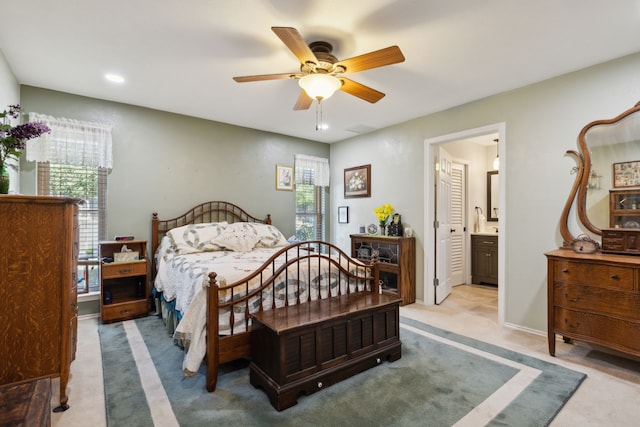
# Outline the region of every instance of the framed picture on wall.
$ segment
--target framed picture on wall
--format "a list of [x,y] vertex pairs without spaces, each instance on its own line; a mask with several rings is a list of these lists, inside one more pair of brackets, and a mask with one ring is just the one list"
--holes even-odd
[[613,163],[613,184],[614,188],[627,187],[633,187],[640,186],[640,161],[631,161],[627,162]]
[[293,191],[294,175],[293,167],[289,166],[280,165],[276,165],[276,190]]
[[338,209],[338,223],[347,223],[349,222],[348,213],[348,207],[346,206],[339,206]]
[[359,197],[371,197],[371,164],[344,169],[344,198]]

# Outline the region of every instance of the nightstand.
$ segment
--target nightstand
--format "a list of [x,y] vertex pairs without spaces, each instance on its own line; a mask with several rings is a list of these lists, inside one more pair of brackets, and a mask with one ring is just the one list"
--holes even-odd
[[[101,317],[103,323],[125,320],[147,316],[149,309],[149,291],[148,272],[149,264],[147,254],[147,241],[141,240],[132,240],[128,241],[100,241],[99,246],[100,255]],[[124,244],[131,251],[129,256],[121,255]]]

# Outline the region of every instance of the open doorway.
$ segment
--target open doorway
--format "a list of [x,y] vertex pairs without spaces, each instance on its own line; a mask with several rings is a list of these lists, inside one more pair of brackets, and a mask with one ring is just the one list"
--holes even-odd
[[[439,184],[440,148],[450,146],[459,141],[464,141],[495,134],[501,143],[493,148],[497,156],[504,160],[505,144],[505,123],[499,123],[483,127],[472,129],[425,140],[425,210],[425,232],[424,263],[425,267],[424,290],[424,303],[430,305],[436,303],[436,295],[440,280],[438,274],[438,270],[448,263],[442,261],[442,247],[439,243],[443,240],[438,234],[438,228],[439,224],[436,218],[439,214],[437,198],[437,192]],[[506,222],[506,212],[504,206],[504,166],[498,171],[498,207],[500,214],[500,227],[502,231]],[[498,291],[498,323],[504,323],[504,297],[507,284],[499,280]],[[498,236],[498,278],[504,277],[504,233],[500,232]],[[466,241],[470,241],[471,232],[474,231],[473,214],[469,213],[465,227]],[[483,202],[477,200],[467,206],[467,212],[472,212],[476,206],[480,206],[486,211],[486,199],[483,192]],[[471,256],[469,243],[465,256],[469,261]],[[481,164],[480,168],[484,169],[483,174],[492,167]],[[486,181],[482,180],[481,185],[485,185]],[[454,150],[452,157],[457,157]],[[470,276],[466,282],[471,283]],[[442,292],[438,298],[442,299]]]

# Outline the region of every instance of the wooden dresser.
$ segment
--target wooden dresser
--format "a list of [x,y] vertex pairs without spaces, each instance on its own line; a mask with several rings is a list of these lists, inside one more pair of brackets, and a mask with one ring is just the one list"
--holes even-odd
[[548,260],[548,336],[549,354],[555,355],[555,334],[561,334],[566,341],[571,339],[598,344],[632,355],[640,356],[640,257],[597,253],[591,254],[579,254],[569,249],[559,249],[545,254]]
[[62,197],[4,195],[0,197],[0,253],[0,301],[2,305],[0,312],[0,385],[45,377],[60,377],[60,406],[56,410],[68,409],[66,390],[70,372],[70,364],[75,357],[77,337],[77,277],[78,237],[78,207],[82,200]]

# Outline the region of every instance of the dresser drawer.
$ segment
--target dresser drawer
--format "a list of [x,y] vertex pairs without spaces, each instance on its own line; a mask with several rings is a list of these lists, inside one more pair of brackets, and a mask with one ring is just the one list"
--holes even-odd
[[148,308],[148,304],[146,300],[141,300],[135,301],[110,305],[104,305],[102,308],[102,322],[109,322],[118,320],[129,319],[137,317],[142,317],[147,315]]
[[147,264],[145,260],[140,262],[128,263],[120,263],[102,264],[101,274],[103,279],[126,277],[140,275],[147,275]]
[[584,312],[570,310],[559,307],[554,307],[554,318],[555,332],[579,340],[583,339],[589,342],[593,342],[599,344],[621,351],[636,354],[640,354],[640,322],[622,319]]
[[573,284],[583,284],[605,288],[611,288],[631,291],[635,289],[635,277],[633,268],[613,265],[578,262],[562,260],[558,260],[554,262],[553,278],[554,282]]
[[570,309],[585,311],[607,315],[613,315],[619,317],[635,319],[640,315],[640,294],[591,286],[566,284],[567,283],[554,283],[554,293],[553,297],[554,305]]

